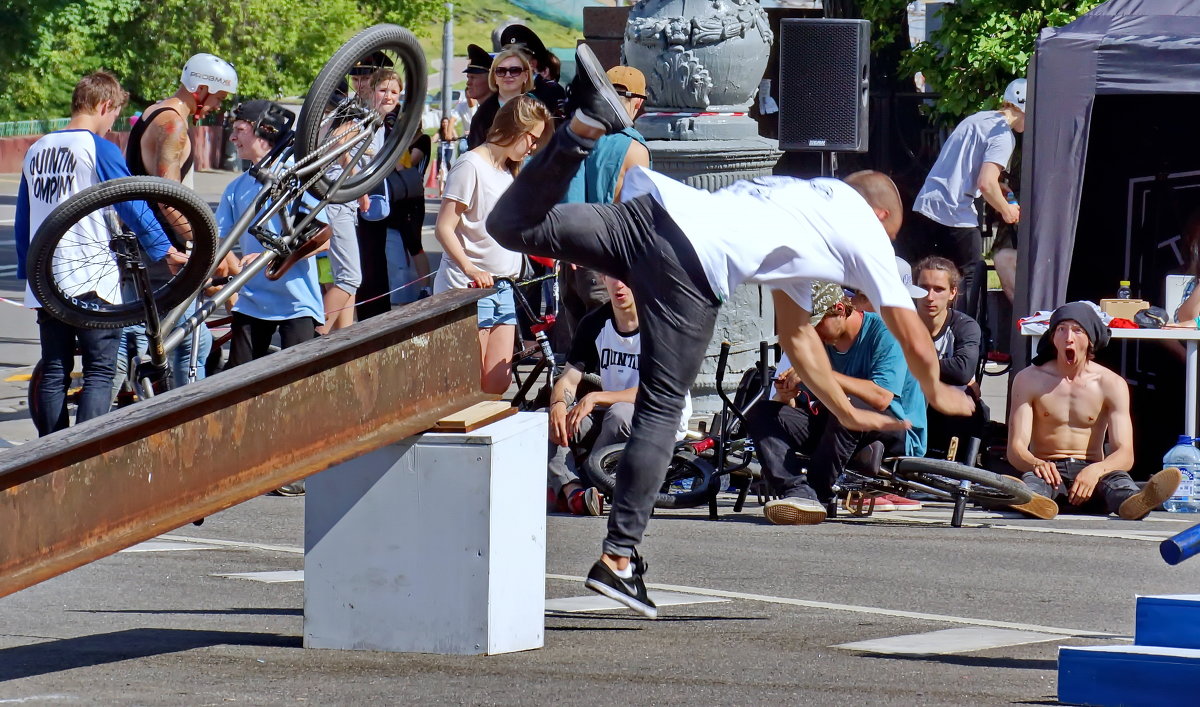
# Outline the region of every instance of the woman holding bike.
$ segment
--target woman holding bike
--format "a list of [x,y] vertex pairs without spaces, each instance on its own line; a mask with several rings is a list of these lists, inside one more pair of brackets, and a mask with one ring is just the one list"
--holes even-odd
[[[503,248],[487,233],[486,220],[497,200],[512,182],[524,159],[548,141],[552,131],[551,116],[543,103],[524,95],[511,99],[498,112],[484,144],[460,156],[448,175],[435,229],[436,236],[445,251],[434,284],[435,294],[454,288],[492,288],[497,277],[514,278],[520,273],[521,255]],[[506,283],[501,283],[496,292],[479,302],[479,340],[482,359],[481,385],[484,392],[500,394],[506,391],[511,380],[511,362],[515,339],[516,309],[512,291]]]

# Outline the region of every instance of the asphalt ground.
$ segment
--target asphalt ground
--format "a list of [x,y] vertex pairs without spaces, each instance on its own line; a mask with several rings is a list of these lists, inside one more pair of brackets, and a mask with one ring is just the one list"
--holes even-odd
[[[1057,646],[1129,642],[1135,594],[1186,593],[1197,587],[1200,565],[1167,566],[1157,557],[1156,540],[1187,525],[1188,519],[1157,513],[1144,522],[1072,517],[1042,522],[972,510],[964,528],[950,528],[948,507],[830,521],[816,527],[767,525],[755,503],[738,515],[726,504],[715,522],[702,509],[657,515],[643,547],[650,564],[649,583],[726,601],[665,607],[656,621],[621,610],[547,614],[545,648],[506,655],[469,657],[303,649],[303,583],[296,581],[269,584],[220,574],[302,570],[303,498],[263,497],[134,548],[0,600],[0,701],[25,703],[218,704],[338,703],[593,704],[602,700],[651,704],[1055,704]],[[587,595],[579,580],[593,560],[605,526],[602,518],[550,516],[548,526],[546,595],[552,599]],[[892,638],[928,655],[899,655],[834,647],[847,642]],[[969,641],[1000,629],[999,647],[948,654],[948,628]]]
[[[0,703],[221,704],[410,702],[490,704],[591,703],[606,699],[633,703],[966,704],[1055,704],[1056,646],[1128,642],[1132,633],[1134,595],[1195,591],[1200,563],[1169,567],[1159,559],[1155,543],[1189,525],[1192,518],[1157,512],[1141,523],[1082,516],[1038,521],[972,510],[964,528],[950,528],[947,506],[794,528],[768,525],[755,502],[735,514],[727,496],[717,522],[701,509],[658,514],[644,543],[652,589],[670,589],[706,602],[664,607],[658,620],[646,620],[621,610],[547,613],[545,648],[510,655],[465,657],[303,649],[303,582],[271,583],[216,575],[297,571],[303,568],[303,498],[263,497],[31,588],[0,600]],[[32,438],[20,376],[37,359],[37,332],[29,311],[0,301],[0,381],[0,415],[0,438],[16,444]],[[581,584],[604,532],[604,519],[552,516],[548,520],[546,596],[561,599],[587,595]],[[0,297],[19,301],[20,283],[14,280],[11,217],[16,178],[0,175]],[[199,190],[212,202],[231,175],[201,175]],[[1002,397],[1003,379],[988,379],[992,397]],[[836,645],[893,638],[853,649]]]

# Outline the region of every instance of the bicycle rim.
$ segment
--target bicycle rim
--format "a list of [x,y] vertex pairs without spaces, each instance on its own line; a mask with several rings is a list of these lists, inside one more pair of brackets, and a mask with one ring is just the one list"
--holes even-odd
[[985,470],[944,460],[904,457],[896,461],[893,473],[898,479],[935,489],[951,496],[963,481],[971,482],[967,497],[976,502],[1010,505],[1025,503],[1032,499],[1032,493],[1021,481]]
[[[128,177],[97,184],[67,199],[46,217],[32,240],[29,255],[31,288],[39,303],[58,319],[74,326],[94,328],[120,328],[145,321],[145,309],[121,265],[126,260],[137,260],[151,271],[151,295],[161,315],[196,294],[214,261],[217,227],[210,207],[192,191],[175,182],[155,177]],[[168,271],[163,261],[153,262],[146,248],[159,246],[169,227],[179,239],[193,244],[187,261],[175,274]],[[127,242],[129,249],[125,254],[114,249],[114,243]]]
[[[304,164],[306,160],[322,161],[341,144],[365,142],[374,146],[346,168],[351,172],[338,187],[330,174],[322,175],[309,189],[316,197],[339,203],[351,201],[378,186],[392,171],[420,125],[425,100],[427,77],[424,55],[412,33],[396,25],[381,24],[367,28],[349,40],[335,52],[314,81],[303,105],[297,130],[295,151],[297,163]],[[401,102],[389,119],[390,126],[385,130],[382,124],[372,127],[365,123],[374,110],[370,89],[364,84],[365,99],[353,90],[355,78],[349,74],[361,63],[393,69],[402,81]],[[353,149],[347,154],[354,155],[358,150]]]

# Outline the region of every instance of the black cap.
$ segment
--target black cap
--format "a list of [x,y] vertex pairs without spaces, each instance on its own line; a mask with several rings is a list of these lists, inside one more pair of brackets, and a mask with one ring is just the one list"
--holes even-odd
[[255,134],[274,144],[280,135],[289,129],[294,122],[295,114],[278,103],[264,99],[256,99],[238,104],[233,111],[234,120],[240,120],[248,122],[255,126]]
[[354,66],[350,69],[349,74],[353,76],[357,76],[368,75],[381,68],[390,68],[394,65],[392,61],[383,51],[378,51],[366,57],[362,58],[356,62]]
[[470,74],[485,74],[490,72],[492,61],[492,55],[479,45],[473,44],[469,44],[467,49],[468,57],[468,64],[464,72]]
[[538,63],[539,67],[544,66],[547,62],[548,51],[540,38],[529,28],[520,24],[514,24],[506,27],[502,30],[500,38],[501,49],[507,49],[512,43],[523,45]]
[[1057,354],[1053,341],[1054,331],[1062,321],[1069,320],[1077,322],[1086,333],[1094,351],[1099,351],[1108,344],[1111,334],[1109,327],[1103,323],[1091,304],[1083,302],[1073,302],[1059,307],[1052,313],[1047,331],[1040,338],[1035,356],[1031,362],[1035,365],[1041,365],[1055,359]]

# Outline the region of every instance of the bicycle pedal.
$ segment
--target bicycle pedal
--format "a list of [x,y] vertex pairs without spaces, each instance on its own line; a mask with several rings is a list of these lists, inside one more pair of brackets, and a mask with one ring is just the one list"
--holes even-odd
[[875,505],[875,499],[874,497],[860,491],[849,491],[842,504],[843,508],[854,517],[869,517],[873,512]]

